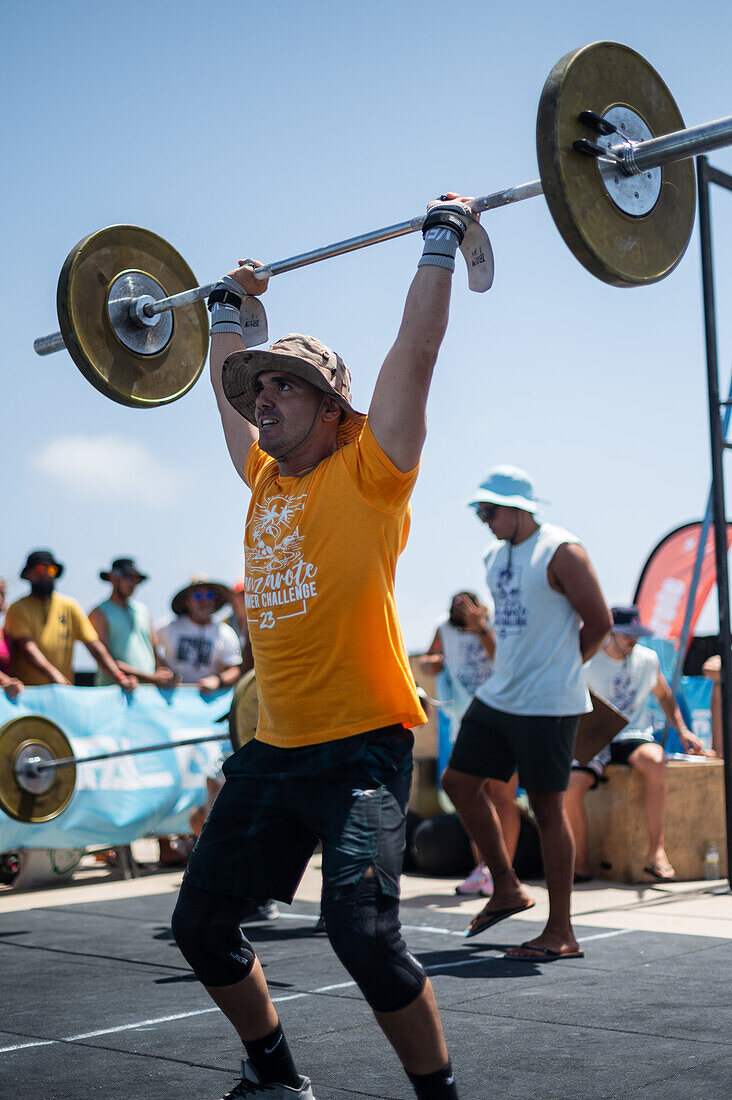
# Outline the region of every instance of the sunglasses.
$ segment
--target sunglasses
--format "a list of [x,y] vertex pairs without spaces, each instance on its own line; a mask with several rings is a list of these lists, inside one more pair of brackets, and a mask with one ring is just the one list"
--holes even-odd
[[58,576],[59,571],[57,566],[52,564],[36,564],[30,571],[31,576],[46,576],[50,578],[54,578]]
[[205,590],[198,589],[191,593],[193,599],[197,601],[201,601],[205,600],[212,601],[215,599],[215,592],[211,589],[203,589]]
[[482,502],[478,506],[477,511],[478,517],[482,520],[491,521],[500,505],[493,503]]

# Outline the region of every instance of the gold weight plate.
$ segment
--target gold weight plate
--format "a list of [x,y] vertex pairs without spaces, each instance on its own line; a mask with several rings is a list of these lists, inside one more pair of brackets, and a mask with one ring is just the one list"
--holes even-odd
[[258,721],[259,707],[255,673],[253,669],[243,675],[236,685],[234,692],[229,718],[230,740],[235,751],[247,743],[254,737]]
[[602,116],[616,105],[629,108],[643,119],[654,137],[685,128],[684,123],[674,99],[659,75],[641,55],[619,43],[597,42],[567,53],[553,68],[541,94],[537,119],[537,153],[543,189],[552,216],[566,244],[591,274],[612,285],[622,287],[644,285],[663,279],[676,267],[686,250],[693,226],[695,209],[694,169],[690,159],[663,166],[660,195],[652,209],[641,217],[627,214],[614,203],[605,189],[595,158],[575,152],[573,142],[581,137],[593,140],[598,136],[578,121],[580,111],[591,110]]
[[27,790],[20,785],[16,773],[16,762],[20,753],[29,747],[34,753],[37,745],[42,755],[49,753],[55,760],[74,756],[71,744],[63,732],[56,724],[42,716],[32,715],[23,715],[8,722],[0,728],[0,807],[9,816],[16,820],[27,823],[39,823],[53,819],[63,811],[71,800],[75,786],[76,770],[75,766],[56,769],[53,774],[53,780],[47,790],[37,794]]
[[177,400],[191,388],[200,375],[208,350],[208,314],[203,300],[174,310],[172,334],[166,346],[154,355],[140,354],[124,346],[116,336],[109,319],[107,305],[109,289],[123,272],[142,272],[159,283],[167,297],[198,286],[194,275],[179,253],[161,237],[143,228],[120,225],[105,228],[86,237],[71,250],[62,268],[57,289],[57,308],[60,327],[66,347],[75,363],[86,379],[108,398],[129,407],[153,407]]

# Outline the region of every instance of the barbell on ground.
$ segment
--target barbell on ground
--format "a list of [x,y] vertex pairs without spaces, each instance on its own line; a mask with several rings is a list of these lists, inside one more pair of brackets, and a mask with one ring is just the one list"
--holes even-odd
[[[596,277],[619,288],[646,285],[666,277],[679,264],[689,242],[696,210],[692,157],[732,144],[732,116],[687,129],[666,83],[640,54],[619,43],[597,42],[569,52],[551,69],[540,98],[535,137],[541,179],[502,190],[472,201],[477,214],[544,194],[558,230],[577,259]],[[208,322],[204,301],[215,284],[199,286],[184,260],[166,241],[145,229],[122,225],[102,229],[79,242],[65,260],[58,283],[57,304],[60,332],[35,340],[34,350],[41,356],[66,348],[85,377],[107,397],[131,407],[150,407],[172,402],[185,394],[201,374],[208,348]],[[420,230],[425,218],[421,216],[268,264],[255,271],[261,280]]]
[[235,751],[253,738],[258,718],[258,699],[255,675],[251,670],[237,682],[228,719],[228,727],[220,733],[185,739],[98,753],[89,756],[75,757],[67,734],[55,723],[41,715],[22,715],[9,721],[0,728],[0,808],[11,818],[29,824],[46,822],[56,817],[68,806],[75,789],[77,766],[133,755],[157,752],[211,742],[230,740]]

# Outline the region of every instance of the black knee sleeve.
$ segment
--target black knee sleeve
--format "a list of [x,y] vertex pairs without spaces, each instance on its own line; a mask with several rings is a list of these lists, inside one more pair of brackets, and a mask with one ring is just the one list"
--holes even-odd
[[172,931],[179,948],[196,975],[203,984],[214,987],[234,984],[248,975],[252,968],[256,956],[252,947],[240,928],[241,917],[250,904],[247,900],[198,888],[184,880],[172,919]]
[[425,971],[408,951],[401,936],[398,915],[398,899],[383,894],[375,876],[366,876],[355,885],[328,891],[323,898],[323,913],[330,941],[337,956],[353,978],[371,1007],[378,1012],[390,1012],[405,1008],[419,996],[426,982]]

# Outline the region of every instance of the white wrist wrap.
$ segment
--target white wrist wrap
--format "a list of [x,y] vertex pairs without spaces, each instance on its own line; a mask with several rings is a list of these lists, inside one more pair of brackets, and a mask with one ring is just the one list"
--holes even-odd
[[225,304],[216,302],[211,311],[211,335],[227,332],[236,333],[243,337],[243,333],[240,314],[239,310],[232,305]]
[[452,272],[455,268],[455,257],[459,243],[457,235],[449,227],[437,225],[427,230],[424,237],[424,250],[417,267],[427,265],[443,267]]

